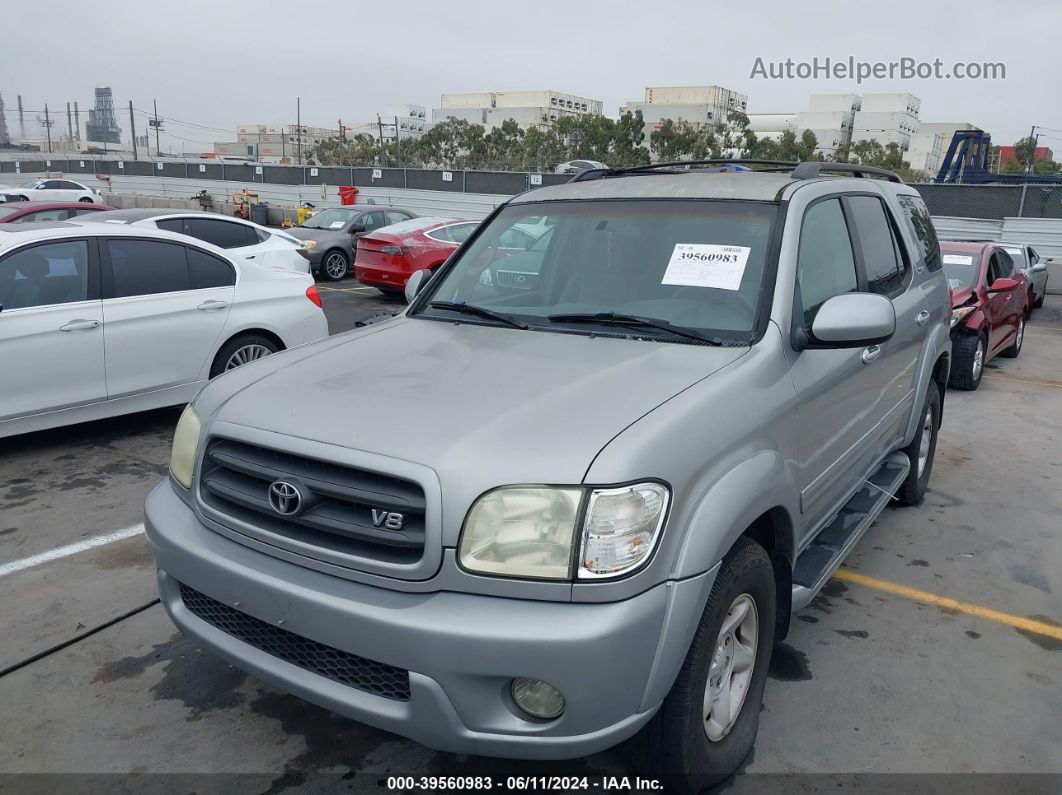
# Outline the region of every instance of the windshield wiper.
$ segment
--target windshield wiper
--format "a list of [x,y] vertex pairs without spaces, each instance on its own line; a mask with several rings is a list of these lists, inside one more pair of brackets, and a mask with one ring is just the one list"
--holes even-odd
[[605,311],[596,313],[576,313],[551,315],[546,318],[551,322],[578,323],[600,323],[657,329],[673,335],[721,346],[725,344],[723,340],[673,326],[665,320]]
[[510,317],[479,306],[466,303],[462,301],[452,302],[444,301],[429,302],[428,307],[439,309],[445,309],[461,313],[473,315],[483,318],[492,320],[523,330],[528,329],[527,325]]

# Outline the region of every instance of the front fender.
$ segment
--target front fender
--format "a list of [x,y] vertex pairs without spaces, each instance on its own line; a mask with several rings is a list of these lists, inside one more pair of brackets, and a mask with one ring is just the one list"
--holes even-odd
[[797,543],[794,517],[799,517],[799,490],[790,478],[784,459],[776,451],[763,451],[743,460],[718,479],[700,499],[689,520],[671,575],[676,580],[699,574],[716,565],[744,532],[764,513],[779,508],[784,512],[786,526],[776,536],[776,552],[793,562]]
[[[915,397],[904,436],[904,446],[910,443],[914,436],[921,418],[923,400],[921,396],[925,395],[933,378],[937,360],[944,354],[947,358],[946,369],[942,376],[941,382],[947,384],[951,363],[951,350],[952,344],[949,329],[942,324],[934,326],[926,341],[919,361],[914,393]],[[967,320],[979,315],[982,326],[985,319],[982,310],[976,310]],[[943,413],[943,395],[941,395],[941,410]]]

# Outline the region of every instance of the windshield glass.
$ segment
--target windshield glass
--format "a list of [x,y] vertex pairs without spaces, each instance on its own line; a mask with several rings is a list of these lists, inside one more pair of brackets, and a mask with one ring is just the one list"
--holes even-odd
[[316,229],[340,229],[347,225],[361,211],[341,208],[333,208],[324,210],[310,217],[299,226],[303,228]]
[[[583,322],[549,321],[549,316],[612,313],[651,318],[674,326],[746,341],[754,328],[769,244],[779,206],[769,202],[664,200],[643,201],[607,200],[512,205],[503,210],[462,254],[440,283],[432,286],[430,301],[464,303],[485,308],[531,325],[595,333],[603,329]],[[423,314],[452,318],[452,314],[441,308],[424,308]]]
[[980,255],[957,251],[949,251],[946,247],[941,248],[944,271],[951,289],[971,288],[975,286],[980,262]]

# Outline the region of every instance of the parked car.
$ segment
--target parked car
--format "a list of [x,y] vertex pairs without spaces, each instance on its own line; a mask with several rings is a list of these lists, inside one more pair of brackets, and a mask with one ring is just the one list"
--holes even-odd
[[303,242],[280,230],[270,229],[252,222],[205,211],[150,208],[131,208],[97,214],[82,220],[115,224],[125,224],[152,229],[159,229],[184,234],[211,244],[266,267],[277,267],[309,273],[309,264],[312,253]]
[[420,269],[436,270],[479,225],[476,221],[427,217],[419,217],[367,233],[358,240],[355,267],[356,278],[363,284],[376,287],[386,294],[401,295],[405,284],[411,274]]
[[585,160],[574,160],[559,164],[554,168],[554,173],[559,174],[576,174],[586,170],[597,169],[608,169],[607,165],[599,161]]
[[289,229],[290,234],[301,240],[316,242],[310,260],[312,271],[333,282],[346,277],[355,258],[355,243],[358,238],[384,227],[416,217],[414,213],[398,208],[368,205],[364,206],[332,208],[323,210],[313,215],[302,224]]
[[0,223],[27,223],[64,221],[97,212],[113,210],[114,208],[104,204],[91,204],[80,202],[61,202],[38,201],[24,202],[20,201],[0,205]]
[[35,224],[0,224],[0,372],[8,374],[0,391],[0,437],[187,402],[208,379],[263,356],[327,336],[327,325],[316,289],[309,275],[262,267],[210,245],[175,233],[127,225],[39,223]]
[[58,178],[41,179],[37,178],[24,183],[16,187],[8,186],[0,186],[0,193],[8,202],[23,201],[36,201],[104,203],[98,189],[90,188],[81,183],[66,179]]
[[[898,181],[853,177],[872,168],[809,162],[788,173],[674,173],[649,166],[521,194],[498,208],[434,277],[417,270],[405,288],[412,302],[405,313],[314,346],[302,358],[277,356],[206,386],[177,424],[169,476],[146,501],[146,530],[156,558],[162,602],[174,622],[196,643],[269,683],[348,716],[446,751],[539,759],[585,757],[646,729],[655,771],[690,775],[700,788],[732,774],[753,747],[772,647],[891,500],[917,505],[929,483],[949,366],[948,291],[929,214],[917,192]],[[502,260],[505,235],[545,214],[554,228],[533,290],[481,278]],[[321,413],[339,394],[352,411]]]
[[1042,307],[1045,299],[1048,276],[1046,261],[1028,244],[1005,242],[1001,244],[1014,261],[1015,265],[1025,276],[1028,281],[1028,304],[1029,310]]
[[953,343],[953,357],[950,386],[969,391],[976,390],[981,381],[985,364],[996,356],[1017,357],[1021,350],[1028,307],[1029,284],[1022,271],[1015,268],[1014,261],[1003,245],[995,243],[942,241],[941,246],[943,264],[951,292],[951,336]]

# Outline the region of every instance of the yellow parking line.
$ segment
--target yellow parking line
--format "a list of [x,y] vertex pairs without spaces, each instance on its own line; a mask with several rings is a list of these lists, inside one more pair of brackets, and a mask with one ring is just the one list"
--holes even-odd
[[1045,622],[1014,615],[902,585],[868,576],[842,567],[833,574],[838,579],[876,589],[899,596],[982,618],[1029,632],[1053,638],[1062,641],[1062,626],[1054,626]]
[[1028,380],[1009,378],[1000,376],[984,375],[983,378],[1019,383],[1057,388],[1062,388],[1062,384],[1052,382],[1035,380]]

